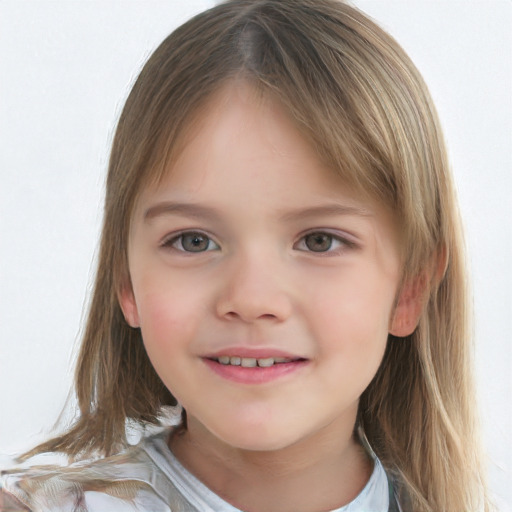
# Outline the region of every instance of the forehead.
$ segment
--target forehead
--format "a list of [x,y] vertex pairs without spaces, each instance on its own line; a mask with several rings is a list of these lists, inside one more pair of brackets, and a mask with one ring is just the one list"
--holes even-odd
[[227,188],[245,190],[251,196],[255,186],[259,184],[265,189],[275,191],[279,187],[284,201],[299,191],[335,196],[342,194],[352,197],[359,196],[321,157],[314,145],[299,128],[281,102],[274,96],[257,88],[243,80],[234,80],[225,85],[197,109],[175,143],[172,157],[167,160],[161,179],[149,186],[143,195],[156,194],[161,190],[169,191],[220,196]]

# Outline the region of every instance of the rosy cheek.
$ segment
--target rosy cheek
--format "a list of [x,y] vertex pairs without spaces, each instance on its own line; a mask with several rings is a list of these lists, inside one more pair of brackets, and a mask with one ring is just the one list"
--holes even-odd
[[167,292],[163,293],[154,292],[146,294],[141,302],[141,325],[145,343],[154,345],[155,343],[161,346],[179,344],[180,340],[188,339],[192,334],[193,326],[197,324],[198,320],[192,317],[197,309],[197,302],[195,307],[190,307],[190,302],[182,295]]

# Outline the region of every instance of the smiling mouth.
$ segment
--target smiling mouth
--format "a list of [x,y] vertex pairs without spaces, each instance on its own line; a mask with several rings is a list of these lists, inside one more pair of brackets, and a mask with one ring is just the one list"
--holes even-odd
[[[241,355],[221,354],[211,355],[202,359],[210,369],[216,374],[222,378],[239,384],[248,385],[263,385],[281,379],[285,379],[295,374],[308,366],[310,360],[305,358],[286,354],[281,354],[271,357],[269,352],[258,354],[247,354],[242,352],[243,356]],[[260,357],[246,357],[251,355],[256,355]],[[234,354],[238,353],[234,350]]]
[[305,361],[305,359],[301,358],[270,357],[266,358],[257,358],[233,356],[229,356],[220,356],[215,358],[211,358],[211,360],[226,366],[240,366],[246,368],[257,368],[255,367],[268,368],[277,365]]

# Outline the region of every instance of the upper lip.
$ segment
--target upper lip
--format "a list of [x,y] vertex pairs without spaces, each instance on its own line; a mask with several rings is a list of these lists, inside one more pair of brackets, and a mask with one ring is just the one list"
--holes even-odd
[[234,346],[217,350],[217,351],[210,353],[203,357],[210,359],[216,359],[222,356],[226,356],[246,358],[264,359],[269,358],[277,358],[277,357],[295,360],[300,359],[307,359],[300,355],[280,349],[273,348],[238,346],[240,347]]

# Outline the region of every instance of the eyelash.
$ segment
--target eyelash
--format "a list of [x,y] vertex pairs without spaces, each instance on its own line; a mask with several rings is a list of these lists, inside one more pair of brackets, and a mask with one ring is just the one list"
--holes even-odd
[[[301,236],[299,240],[294,246],[295,249],[321,256],[324,255],[337,255],[348,249],[356,248],[357,244],[346,237],[341,236],[328,231],[316,230],[305,233]],[[308,237],[327,237],[330,241],[329,247],[325,250],[319,251],[314,251],[307,244]],[[333,244],[336,246],[333,248]]]
[[[346,238],[327,231],[318,230],[305,233],[299,239],[292,247],[297,250],[318,255],[337,255],[345,250],[357,247],[356,243]],[[220,246],[207,234],[201,231],[191,230],[171,235],[160,244],[163,248],[176,250],[186,254],[199,254],[215,250],[219,250]],[[198,251],[188,250],[183,246],[184,240],[186,236],[191,236],[197,239],[201,238],[206,240],[207,244],[206,248]],[[315,251],[308,244],[308,237],[316,237],[320,243],[320,237],[328,237],[329,245],[325,250]],[[176,247],[177,243],[182,247]]]
[[[184,231],[180,233],[173,235],[163,240],[160,246],[164,248],[173,249],[184,253],[193,254],[198,254],[211,251],[213,249],[209,246],[214,245],[213,251],[220,248],[218,244],[207,234],[203,232],[199,231],[192,230],[190,231]],[[193,236],[197,238],[205,238],[208,242],[207,248],[205,250],[193,251],[186,250],[183,246],[183,241],[185,236]],[[174,246],[180,242],[181,248]]]

